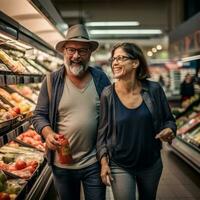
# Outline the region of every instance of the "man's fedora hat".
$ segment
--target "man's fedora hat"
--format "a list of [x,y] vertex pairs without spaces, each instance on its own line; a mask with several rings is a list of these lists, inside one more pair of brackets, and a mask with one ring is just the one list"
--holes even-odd
[[72,41],[81,42],[85,42],[90,44],[92,52],[93,51],[95,51],[98,47],[98,42],[90,40],[86,29],[84,25],[80,24],[78,24],[71,26],[68,30],[66,35],[66,39],[57,43],[55,49],[62,53],[63,53],[63,48],[66,43]]

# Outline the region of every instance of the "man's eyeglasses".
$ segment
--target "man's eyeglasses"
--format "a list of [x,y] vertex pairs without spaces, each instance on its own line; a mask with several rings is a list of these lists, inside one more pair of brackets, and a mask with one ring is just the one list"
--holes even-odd
[[68,48],[65,48],[68,55],[74,55],[76,52],[77,51],[80,56],[83,56],[87,55],[90,50],[89,48],[82,48],[78,49],[70,47],[66,47]]
[[126,56],[116,56],[118,57],[113,57],[108,60],[112,63],[115,61],[117,61],[119,63],[123,62],[130,59],[133,60],[134,58]]

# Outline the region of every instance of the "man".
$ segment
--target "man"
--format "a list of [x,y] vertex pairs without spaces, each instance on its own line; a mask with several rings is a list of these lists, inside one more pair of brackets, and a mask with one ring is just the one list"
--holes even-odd
[[[60,41],[56,46],[57,50],[63,53],[64,57],[64,65],[58,71],[51,73],[51,95],[50,100],[48,97],[47,80],[45,79],[42,86],[33,118],[33,124],[37,132],[41,134],[45,139],[48,150],[47,156],[48,162],[51,166],[54,179],[54,184],[61,200],[80,200],[80,182],[82,181],[85,199],[88,200],[101,200],[105,199],[105,188],[100,179],[100,168],[96,158],[96,151],[95,147],[96,141],[100,95],[105,86],[109,85],[110,81],[102,71],[89,67],[88,64],[90,59],[91,53],[97,49],[99,43],[90,40],[87,31],[83,25],[78,24],[69,28],[65,41]],[[62,164],[59,159],[59,155],[58,150],[60,145],[59,140],[59,134],[64,136],[68,139],[70,151],[74,163],[66,164]]]

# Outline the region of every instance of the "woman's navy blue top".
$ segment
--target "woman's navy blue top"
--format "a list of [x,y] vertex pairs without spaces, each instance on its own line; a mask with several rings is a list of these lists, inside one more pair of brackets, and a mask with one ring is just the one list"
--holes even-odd
[[116,145],[112,153],[112,160],[117,164],[122,167],[126,169],[132,170],[137,169],[143,169],[150,166],[160,157],[160,153],[158,152],[156,147],[157,143],[155,137],[153,126],[153,121],[152,116],[146,105],[144,101],[136,108],[130,109],[123,105],[123,104],[120,100],[115,91],[114,92],[114,96],[116,104],[115,106],[116,110],[116,123],[117,125],[116,130],[117,134],[116,139]]

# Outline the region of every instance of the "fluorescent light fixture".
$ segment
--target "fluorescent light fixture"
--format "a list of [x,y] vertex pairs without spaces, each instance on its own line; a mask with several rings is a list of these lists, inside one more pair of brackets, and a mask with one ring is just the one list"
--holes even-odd
[[195,55],[197,56],[193,56],[182,58],[181,60],[182,62],[186,62],[194,60],[200,59],[200,55]]
[[90,22],[86,23],[86,26],[90,27],[101,26],[99,27],[104,26],[138,26],[141,24],[137,21],[117,21],[119,22],[115,21],[117,22]]
[[155,64],[166,63],[170,60],[166,59],[151,59],[150,62],[150,64]]
[[132,34],[137,35],[142,34],[140,35],[158,34],[162,34],[162,31],[158,29],[140,29],[136,30],[126,29],[120,30],[122,29],[111,29],[107,30],[89,30],[90,34],[95,35],[113,35],[115,34],[128,35]]

